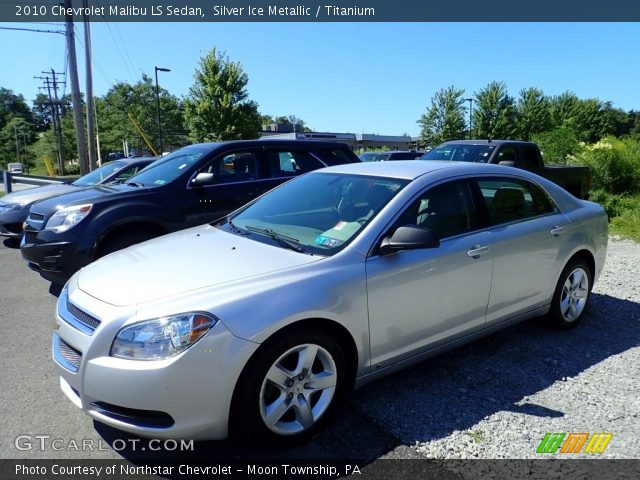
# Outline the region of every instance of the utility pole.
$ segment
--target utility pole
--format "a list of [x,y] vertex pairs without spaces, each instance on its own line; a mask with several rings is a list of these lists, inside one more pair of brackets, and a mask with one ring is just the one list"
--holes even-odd
[[[33,78],[43,80],[45,87],[40,87],[41,91],[46,89],[49,100],[49,104],[53,127],[57,145],[57,161],[59,174],[64,176],[64,160],[61,128],[61,116],[60,109],[61,103],[58,98],[58,85],[66,82],[58,82],[56,75],[63,75],[51,68],[51,77],[49,77],[49,72],[41,71],[47,76],[43,77],[38,76]],[[52,97],[52,88],[54,93]]]
[[[65,16],[65,24],[67,43],[69,58],[69,72],[71,79],[72,101],[75,124],[77,149],[80,170],[80,174],[84,175],[88,173],[88,166],[87,151],[85,139],[84,124],[82,116],[82,105],[80,93],[77,66],[73,17],[72,13],[66,13]],[[68,12],[72,12],[72,4],[71,0],[64,0],[65,10]]]
[[17,127],[14,123],[15,142],[16,148],[16,153],[17,161],[20,163],[22,163],[20,157],[20,151],[19,147],[18,134]]
[[159,92],[158,75],[158,71],[165,72],[169,72],[172,70],[165,68],[155,66],[156,93],[157,120],[158,125],[159,137],[159,156],[161,157],[163,154],[163,144],[161,123],[160,104]]
[[88,0],[83,0],[84,14],[83,13],[84,23],[85,55],[86,73],[86,105],[87,127],[89,162],[89,169],[93,171],[96,167],[96,149],[95,116],[92,79],[92,60],[91,43],[90,22],[86,12],[89,11]]

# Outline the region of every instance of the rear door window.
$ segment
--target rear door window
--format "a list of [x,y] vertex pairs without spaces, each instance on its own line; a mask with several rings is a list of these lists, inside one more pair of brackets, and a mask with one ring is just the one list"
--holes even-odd
[[548,195],[540,187],[526,180],[509,178],[489,178],[476,180],[488,209],[490,226],[519,221],[552,213],[556,210]]
[[318,156],[327,166],[342,165],[342,164],[353,163],[358,160],[357,157],[354,159],[355,154],[350,155],[350,154],[344,151],[344,149],[334,148],[336,149],[328,148],[322,148],[313,151],[314,155]]
[[305,152],[293,150],[272,150],[267,152],[267,156],[270,175],[272,178],[289,177],[309,172],[324,167],[322,163]]

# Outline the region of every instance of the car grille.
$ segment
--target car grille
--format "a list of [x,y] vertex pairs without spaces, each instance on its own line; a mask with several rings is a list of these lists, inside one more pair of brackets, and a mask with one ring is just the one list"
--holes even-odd
[[92,331],[96,329],[100,324],[100,320],[81,310],[77,307],[71,303],[67,299],[66,306],[69,313],[78,321],[84,325]]
[[25,230],[24,235],[24,243],[30,245],[35,244],[38,232],[27,230]]
[[58,339],[58,346],[60,354],[68,363],[75,367],[76,371],[79,368],[82,356],[81,352],[72,347],[59,337]]

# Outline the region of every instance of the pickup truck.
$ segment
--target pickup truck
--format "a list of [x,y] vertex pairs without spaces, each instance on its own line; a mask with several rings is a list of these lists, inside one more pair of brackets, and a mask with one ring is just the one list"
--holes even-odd
[[537,145],[531,142],[506,140],[459,140],[446,142],[436,147],[423,156],[420,160],[441,160],[475,162],[505,165],[524,169],[537,174],[559,185],[578,198],[588,199],[591,182],[591,173],[589,167],[556,165],[545,166],[542,155]]
[[21,252],[28,266],[55,284],[63,284],[75,271],[109,253],[164,234],[206,223],[220,218],[297,175],[328,166],[361,162],[346,144],[322,141],[274,140],[247,140],[193,145],[177,150],[153,163],[121,184],[97,185],[33,204],[26,222],[21,243]]

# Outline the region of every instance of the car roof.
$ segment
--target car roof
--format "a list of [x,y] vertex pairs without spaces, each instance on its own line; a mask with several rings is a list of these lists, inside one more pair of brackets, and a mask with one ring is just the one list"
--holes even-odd
[[505,144],[523,144],[534,145],[534,143],[525,141],[517,140],[504,140],[474,139],[469,140],[455,140],[444,142],[438,146],[455,144],[458,145],[484,145],[497,146]]
[[526,177],[527,172],[522,170],[501,165],[469,162],[434,161],[422,160],[401,160],[390,162],[364,162],[327,167],[317,171],[321,173],[333,173],[355,175],[363,175],[412,180],[424,175],[438,171],[442,171],[448,176],[483,174],[515,174]]

